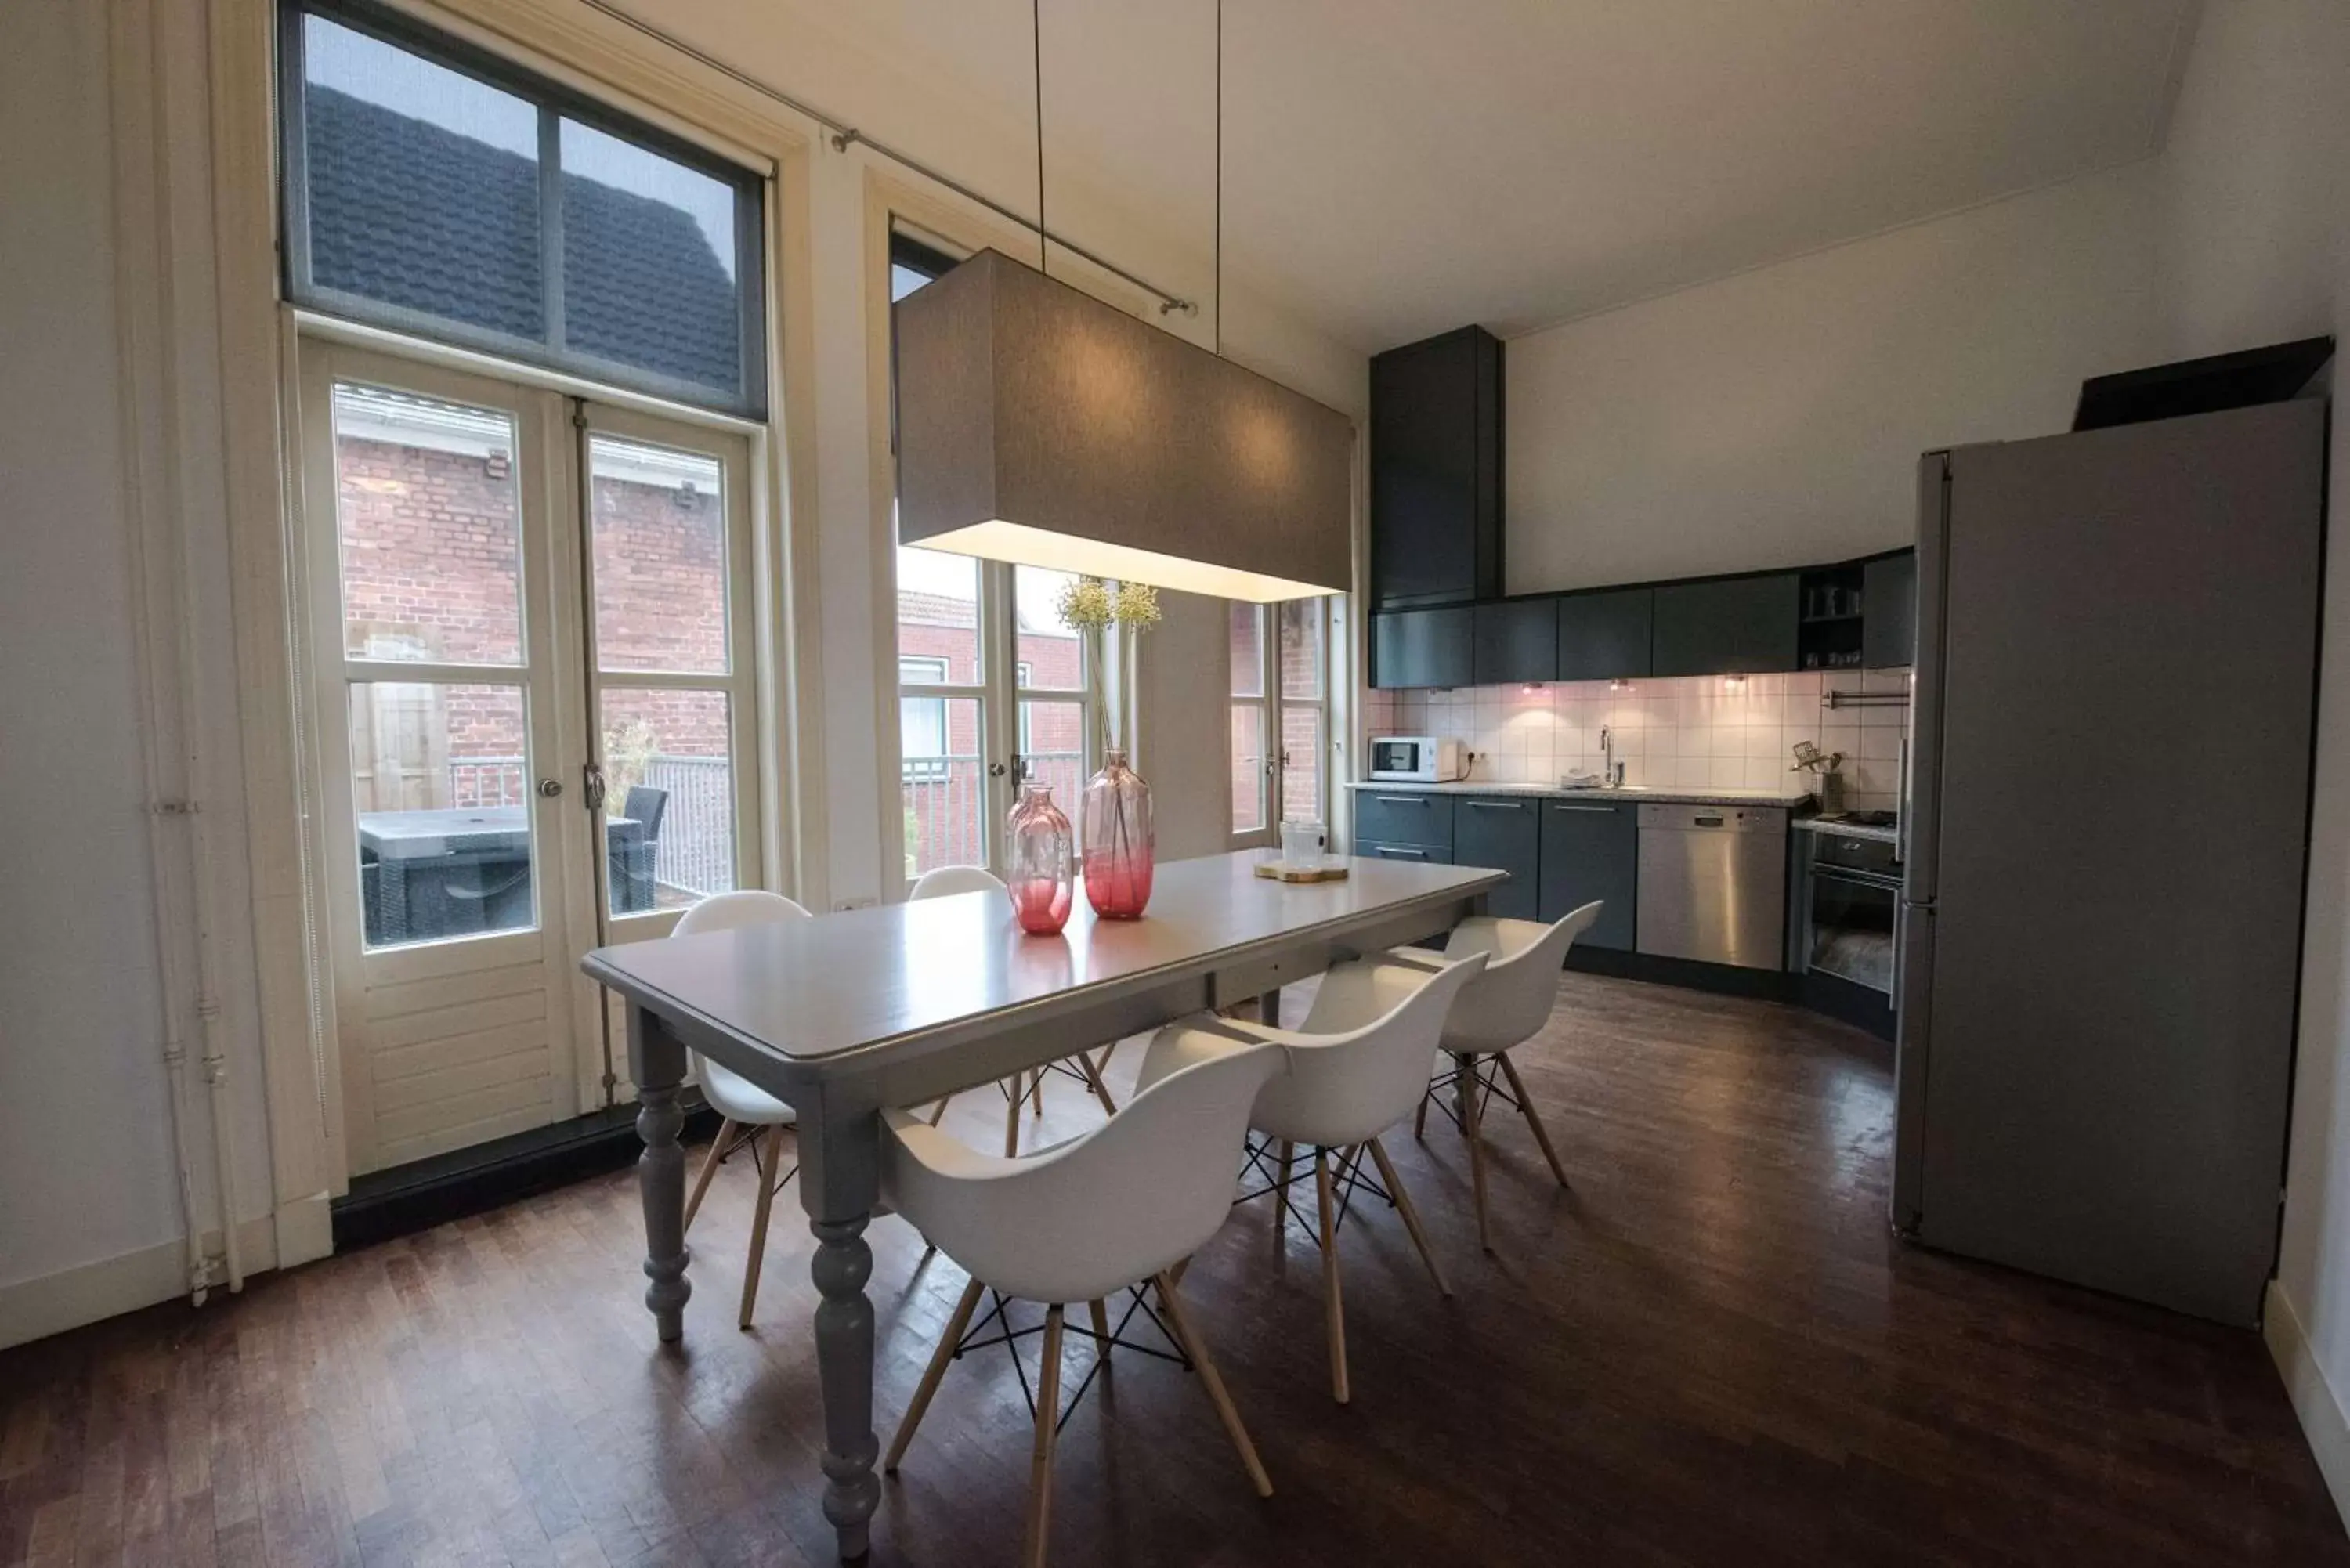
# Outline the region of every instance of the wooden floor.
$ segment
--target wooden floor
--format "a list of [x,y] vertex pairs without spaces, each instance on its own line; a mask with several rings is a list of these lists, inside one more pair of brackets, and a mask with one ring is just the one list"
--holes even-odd
[[[1242,1210],[1194,1264],[1184,1287],[1274,1479],[1274,1499],[1253,1496],[1191,1376],[1163,1362],[1122,1359],[1062,1433],[1053,1552],[1060,1564],[1373,1564],[2350,1563],[2346,1539],[2257,1337],[1898,1246],[1884,1230],[1891,1084],[1882,1048],[1844,1027],[1780,1007],[1570,974],[1550,1030],[1519,1054],[1576,1186],[1557,1190],[1521,1123],[1494,1113],[1496,1258],[1473,1247],[1463,1151],[1449,1126],[1390,1137],[1459,1295],[1434,1294],[1390,1210],[1360,1208],[1342,1236],[1355,1402],[1336,1407],[1326,1390],[1316,1252],[1302,1230],[1275,1234],[1266,1205]],[[683,1354],[659,1354],[644,1311],[634,1183],[619,1176],[254,1284],[230,1305],[167,1306],[0,1355],[0,1563],[827,1564],[804,1229],[779,1206],[757,1329],[733,1324],[749,1218],[748,1164],[724,1170],[694,1231],[694,1290]],[[1012,1562],[1020,1543],[1030,1428],[1012,1367],[1000,1349],[956,1363],[876,1521],[874,1561],[958,1565]],[[884,1443],[963,1281],[894,1220],[873,1227]],[[1001,1140],[1002,1100],[967,1095],[954,1121],[983,1147]],[[1046,1136],[1091,1120],[1081,1088],[1055,1081]],[[1140,1055],[1125,1046],[1110,1076],[1122,1084]]]

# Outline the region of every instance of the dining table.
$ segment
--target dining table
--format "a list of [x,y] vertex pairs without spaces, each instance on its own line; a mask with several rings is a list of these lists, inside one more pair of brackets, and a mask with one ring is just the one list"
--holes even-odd
[[1141,919],[1100,919],[1079,893],[1066,929],[1053,936],[1024,934],[1002,893],[979,892],[598,949],[583,959],[584,972],[625,999],[629,1066],[637,1090],[648,1305],[660,1343],[679,1342],[690,1293],[681,1094],[692,1054],[719,1063],[795,1108],[802,1202],[812,1230],[813,1331],[826,1435],[824,1509],[845,1562],[864,1557],[879,1494],[873,1411],[875,1333],[866,1231],[879,1206],[884,1109],[927,1103],[1201,1012],[1267,998],[1340,961],[1441,934],[1477,911],[1505,873],[1479,867],[1353,858],[1338,878],[1294,884],[1256,874],[1265,851],[1243,851],[1161,863]]

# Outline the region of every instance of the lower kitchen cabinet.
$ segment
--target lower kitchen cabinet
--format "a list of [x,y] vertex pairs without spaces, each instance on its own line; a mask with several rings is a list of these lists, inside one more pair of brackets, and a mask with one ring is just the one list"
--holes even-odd
[[1496,916],[1531,920],[1537,918],[1540,900],[1541,809],[1547,803],[1537,797],[1463,798],[1458,800],[1454,821],[1453,863],[1507,871],[1510,880],[1487,893],[1487,912]]
[[1638,805],[1634,802],[1546,799],[1527,804],[1540,805],[1538,898],[1535,918],[1552,922],[1595,898],[1605,901],[1599,919],[1577,941],[1582,945],[1628,951],[1635,950],[1638,850]]

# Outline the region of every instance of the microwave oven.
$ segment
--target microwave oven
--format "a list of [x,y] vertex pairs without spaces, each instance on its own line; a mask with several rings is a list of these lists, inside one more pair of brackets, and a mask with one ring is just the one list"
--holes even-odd
[[1374,781],[1413,782],[1452,782],[1465,777],[1466,757],[1461,742],[1423,736],[1374,737],[1370,742],[1368,778]]

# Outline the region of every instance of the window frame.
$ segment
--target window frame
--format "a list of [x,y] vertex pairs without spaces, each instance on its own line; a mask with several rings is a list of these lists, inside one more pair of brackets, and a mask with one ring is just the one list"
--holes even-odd
[[[373,0],[278,0],[277,12],[279,285],[283,298],[298,307],[754,421],[767,418],[766,177],[466,41],[436,30]],[[311,275],[305,20],[313,15],[532,104],[539,116],[538,182],[541,296],[546,317],[544,337],[525,337],[317,284]],[[563,342],[560,124],[567,119],[727,184],[734,192],[734,252],[740,381],[733,393],[569,347]]]
[[[1282,825],[1290,820],[1284,806],[1290,772],[1307,766],[1315,770],[1318,819],[1326,832],[1334,831],[1331,790],[1338,751],[1333,730],[1333,652],[1336,627],[1332,607],[1340,596],[1318,596],[1308,599],[1263,604],[1228,601],[1232,608],[1253,613],[1257,625],[1258,691],[1253,694],[1238,693],[1238,670],[1228,671],[1226,737],[1228,774],[1238,759],[1232,756],[1232,714],[1245,708],[1258,712],[1260,743],[1263,752],[1257,773],[1261,822],[1252,828],[1228,818],[1228,834],[1234,847],[1262,847],[1277,843]],[[1317,641],[1317,694],[1312,698],[1289,696],[1284,690],[1281,676],[1280,611],[1292,601],[1311,605],[1312,630]],[[1302,761],[1285,745],[1284,719],[1289,709],[1313,710],[1317,715],[1317,754]],[[1231,642],[1228,629],[1225,643],[1229,661]]]

